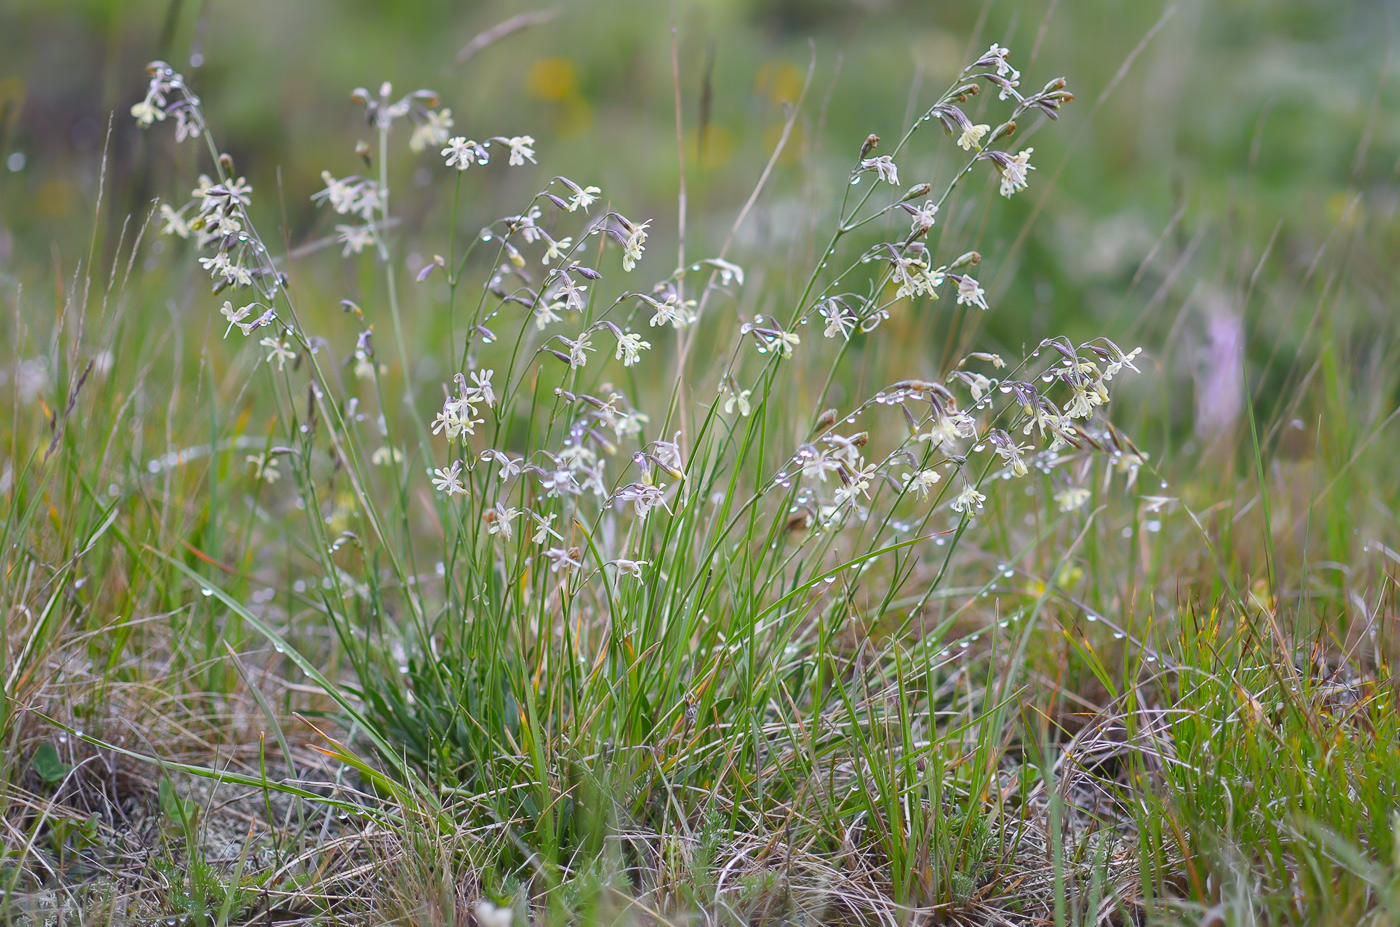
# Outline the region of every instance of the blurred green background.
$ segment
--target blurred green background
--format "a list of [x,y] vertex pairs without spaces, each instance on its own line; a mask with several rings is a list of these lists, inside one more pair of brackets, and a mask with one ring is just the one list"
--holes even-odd
[[[996,310],[984,318],[988,337],[1009,350],[1058,332],[1162,348],[1186,338],[1174,376],[1203,388],[1199,367],[1230,360],[1231,332],[1245,329],[1262,395],[1309,339],[1307,314],[1293,311],[1317,249],[1339,229],[1357,229],[1344,314],[1364,347],[1366,331],[1392,312],[1395,192],[1400,140],[1390,43],[1399,6],[1377,0],[1230,0],[1223,2],[768,0],[404,3],[381,0],[126,0],[8,0],[0,9],[0,280],[34,287],[85,258],[108,126],[108,243],[126,214],[144,215],[153,197],[183,194],[200,172],[194,159],[173,155],[169,132],[142,134],[127,114],[144,87],[143,64],[162,57],[183,71],[204,99],[217,140],[254,184],[256,215],[280,228],[292,246],[331,231],[309,201],[323,167],[341,176],[362,169],[352,146],[370,133],[347,95],[356,86],[436,89],[467,136],[531,134],[538,140],[539,170],[472,172],[465,188],[469,226],[512,212],[553,172],[600,186],[627,215],[654,219],[653,249],[674,253],[677,163],[670,29],[677,42],[690,210],[689,255],[714,254],[765,162],[812,60],[815,75],[794,139],[733,256],[741,263],[790,253],[795,273],[809,265],[814,216],[841,195],[846,172],[867,133],[891,138],[992,40],[1009,46],[1029,88],[1062,74],[1078,96],[1058,126],[1031,127],[1037,169],[1028,192],[988,210],[985,196],[944,220],[987,255],[981,273]],[[407,261],[440,248],[448,173],[435,153],[403,154],[395,169],[396,210],[403,214]],[[522,12],[546,9],[559,14],[457,63],[458,51],[481,31]],[[950,170],[949,144],[925,133],[902,172],[905,185]],[[1267,248],[1267,274],[1253,276]]]

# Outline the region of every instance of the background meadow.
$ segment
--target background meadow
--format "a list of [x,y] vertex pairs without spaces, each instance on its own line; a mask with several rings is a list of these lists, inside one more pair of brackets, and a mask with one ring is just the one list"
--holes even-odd
[[[14,2],[0,12],[0,494],[3,500],[0,918],[17,923],[967,923],[1393,923],[1400,900],[1397,726],[1389,668],[1396,606],[1396,181],[1400,163],[1389,3],[925,3],[764,0],[566,3],[487,41],[518,3]],[[599,237],[579,257],[602,272],[595,298],[667,279],[709,303],[685,334],[631,320],[655,348],[624,368],[605,332],[584,371],[543,356],[517,413],[490,421],[503,450],[558,446],[574,415],[552,391],[625,396],[658,441],[684,430],[688,471],[648,526],[558,510],[581,560],[647,556],[651,570],[633,586],[612,566],[575,586],[526,557],[529,515],[500,561],[486,487],[459,506],[435,493],[426,472],[453,459],[429,425],[461,360],[465,321],[498,268],[479,231],[525,207],[555,174],[603,191],[589,218],[546,205],[549,234],[577,240],[606,208],[650,224],[644,261],[628,276]],[[757,354],[742,325],[806,309],[836,220],[876,182],[851,173],[872,133],[882,155],[993,41],[1009,47],[1027,93],[1062,75],[1075,96],[1055,121],[1025,116],[1007,148],[1035,147],[1028,188],[1007,199],[984,163],[944,203],[927,243],[941,265],[973,249],[989,309],[867,290],[889,300],[889,319],[837,346],[814,315],[792,360]],[[782,485],[794,448],[833,428],[869,431],[871,460],[907,432],[887,395],[897,381],[943,381],[974,351],[1049,364],[1056,336],[1143,350],[1114,383],[1107,417],[1137,455],[1078,453],[1016,481],[988,477],[986,507],[970,520],[947,508],[962,480],[947,468],[934,507],[885,487],[879,529],[821,527],[832,486]],[[179,206],[213,165],[206,149],[132,120],[152,59],[170,61],[200,97],[213,139],[255,191],[247,212],[287,279],[299,323],[325,350],[282,371],[223,321],[192,244],[160,234],[156,200]],[[532,135],[538,163],[456,171],[394,129],[385,261],[341,254],[334,217],[312,200],[324,178],[380,171],[376,134],[349,92],[388,81],[401,93],[431,87],[468,137]],[[933,121],[898,156],[901,185],[949,183],[967,159]],[[849,233],[828,278],[879,242],[904,240],[910,216],[896,208]],[[505,379],[511,338],[535,327],[508,306],[472,359]],[[998,124],[1007,108],[988,87],[962,104],[972,121]],[[374,374],[355,375],[356,336],[374,324]],[[720,285],[700,259],[722,256],[745,273]],[[752,415],[724,407],[748,388]]]

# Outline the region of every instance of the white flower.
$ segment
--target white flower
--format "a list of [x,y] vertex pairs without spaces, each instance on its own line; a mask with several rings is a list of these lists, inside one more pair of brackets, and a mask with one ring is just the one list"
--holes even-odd
[[749,400],[752,390],[745,389],[737,392],[730,390],[730,395],[725,404],[724,410],[726,414],[731,414],[736,406],[738,407],[741,417],[746,417],[750,415],[751,411],[751,406]]
[[921,207],[915,207],[911,224],[911,232],[917,235],[924,234],[934,226],[939,206],[931,201],[926,201]]
[[250,304],[235,310],[231,302],[226,300],[220,311],[229,324],[224,336],[226,338],[236,324],[237,325],[247,318],[256,304]]
[[494,369],[473,370],[470,376],[474,385],[468,389],[468,393],[488,407],[494,407],[496,400],[491,381],[494,374]]
[[402,451],[396,448],[392,448],[388,446],[381,446],[372,453],[371,458],[371,463],[378,466],[387,466],[393,463],[402,462],[403,456]]
[[488,901],[482,900],[475,903],[472,911],[476,924],[480,927],[511,927],[513,918],[513,909],[509,907],[499,907]]
[[1061,512],[1070,512],[1081,508],[1089,499],[1091,494],[1089,489],[1082,487],[1068,487],[1054,494],[1053,498]]
[[1027,188],[1027,171],[1036,169],[1029,162],[1029,158],[1034,149],[1026,148],[1021,151],[1004,163],[997,162],[1001,173],[1000,194],[1005,197],[1011,197],[1015,192]]
[[654,506],[662,504],[662,500],[665,484],[651,485],[644,483],[632,483],[617,491],[612,498],[616,501],[633,503],[636,516],[639,521],[645,520]]
[[590,343],[591,332],[582,332],[576,340],[563,339],[570,349],[569,354],[569,361],[571,369],[576,369],[586,366],[587,360],[587,351],[593,350]]
[[449,495],[465,494],[466,490],[460,478],[461,466],[461,460],[453,462],[452,466],[446,469],[442,468],[435,469],[432,474],[432,481],[434,488]]
[[587,291],[588,286],[579,284],[567,275],[563,275],[558,293],[564,297],[564,307],[570,311],[582,311],[585,306],[585,299],[583,294]]
[[993,43],[982,57],[985,58],[996,58],[1001,59],[995,62],[995,66],[998,74],[1004,76],[1009,73],[1018,73],[1010,65],[1007,59],[1011,51],[1008,48],[1001,46],[997,43]]
[[629,367],[639,360],[641,351],[651,347],[650,343],[641,339],[640,333],[626,333],[618,336],[618,340],[615,355],[615,359],[623,360],[624,366]]
[[560,310],[565,309],[565,302],[551,302],[542,299],[536,305],[534,311],[534,322],[537,329],[541,331],[552,322],[557,322],[561,320]]
[[820,310],[827,322],[823,332],[826,338],[840,337],[848,341],[858,319],[855,314],[847,310],[838,302],[830,299]]
[[930,468],[908,475],[905,480],[906,488],[913,491],[920,500],[927,498],[933,486],[941,480],[941,475],[935,470]]
[[549,536],[562,541],[562,536],[551,527],[557,517],[557,513],[550,513],[546,518],[533,511],[529,514],[537,525],[531,539],[533,543],[539,544],[546,543]]
[[969,124],[963,130],[957,144],[966,151],[981,150],[981,140],[991,128],[986,124]]
[[275,459],[260,454],[258,455],[248,455],[245,460],[252,467],[254,479],[260,482],[273,483],[281,476],[277,468]]
[[360,254],[366,246],[373,245],[375,238],[373,227],[368,225],[355,225],[337,224],[336,229],[339,234],[338,241],[344,243],[341,257],[347,257],[352,254]]
[[428,111],[423,121],[415,127],[410,137],[409,146],[411,151],[418,153],[429,147],[443,144],[448,139],[448,131],[454,124],[450,109],[445,108],[439,112]]
[[484,517],[488,524],[488,535],[495,535],[499,534],[504,541],[510,541],[512,534],[511,522],[522,514],[520,510],[513,507],[507,507],[498,502],[494,507],[486,512]]
[[862,171],[874,170],[880,180],[895,186],[899,186],[897,167],[890,156],[886,155],[864,160],[859,164]]
[[800,336],[792,332],[779,332],[774,344],[779,353],[782,358],[792,358],[794,347],[800,344]]
[[834,492],[834,502],[838,506],[848,501],[854,502],[858,495],[867,497],[870,483],[875,474],[876,468],[873,463],[860,469],[843,482]]
[[571,237],[563,237],[557,240],[549,239],[546,244],[546,251],[542,259],[542,264],[548,265],[551,260],[562,259],[567,255],[568,250],[571,246],[573,241]]
[[601,193],[600,187],[594,186],[586,186],[576,191],[569,200],[567,208],[569,212],[574,212],[581,207],[586,211],[598,198]]
[[1124,367],[1135,371],[1139,370],[1131,363],[1142,351],[1141,346],[1122,355],[1119,360],[1108,363],[1101,378],[1105,382],[1109,381]]
[[613,425],[614,430],[620,439],[640,434],[643,423],[650,421],[648,416],[636,410],[628,412],[622,412],[617,415]]
[[147,98],[131,107],[130,113],[143,128],[148,127],[155,121],[165,119],[166,113],[152,103],[152,99],[149,95]]
[[163,202],[160,206],[160,213],[164,223],[161,230],[161,234],[173,234],[185,239],[189,237],[191,229],[182,215],[167,204]]
[[576,495],[580,493],[581,489],[571,471],[567,469],[560,469],[539,475],[540,483],[546,491],[546,496],[551,498],[566,494]]
[[513,166],[523,166],[527,160],[536,164],[534,148],[535,140],[530,135],[512,137],[506,140],[510,150],[508,165]]
[[355,185],[346,180],[337,179],[328,171],[323,171],[321,176],[326,185],[324,189],[313,195],[312,200],[320,199],[328,202],[337,214],[347,214],[355,210],[360,196]]
[[567,549],[559,548],[551,548],[544,551],[545,556],[551,560],[550,571],[556,573],[562,569],[566,571],[582,568],[579,558],[579,550],[575,546]]
[[1008,440],[994,444],[994,450],[1001,459],[1007,462],[1009,471],[1016,477],[1024,477],[1029,471],[1022,454],[1026,451],[1031,449],[1029,445],[1023,446],[1017,445],[1013,440]]
[[624,271],[630,272],[641,258],[644,250],[644,245],[648,236],[646,230],[650,223],[650,219],[632,228],[624,245],[623,266]]
[[989,308],[985,299],[985,292],[977,280],[968,275],[962,275],[958,282],[957,305],[963,305],[976,306],[983,310]]
[[694,322],[695,318],[693,310],[695,300],[680,301],[674,293],[667,295],[664,301],[660,302],[653,301],[655,312],[650,321],[650,325],[654,327],[669,324],[674,328],[680,329]]
[[981,508],[987,497],[968,484],[953,501],[950,506],[953,511],[966,514],[970,517]]
[[460,171],[466,171],[478,157],[478,150],[475,142],[470,141],[463,136],[457,136],[448,140],[447,147],[441,148],[441,154],[446,160],[446,167],[456,167]]
[[1072,386],[1072,398],[1065,408],[1064,413],[1067,418],[1074,419],[1078,418],[1082,419],[1091,417],[1093,408],[1106,402],[1108,398],[1107,391],[1100,380]]
[[606,562],[610,565],[615,566],[620,574],[626,573],[637,579],[643,579],[643,568],[649,564],[649,561],[620,558]]
[[262,338],[259,345],[269,348],[270,352],[267,356],[267,361],[277,360],[279,370],[284,370],[286,362],[296,358],[297,354],[288,347],[285,338],[275,338],[270,336]]
[[837,461],[824,455],[817,449],[810,445],[805,445],[799,452],[803,477],[809,481],[818,482],[825,482],[827,473],[835,470],[839,467]]

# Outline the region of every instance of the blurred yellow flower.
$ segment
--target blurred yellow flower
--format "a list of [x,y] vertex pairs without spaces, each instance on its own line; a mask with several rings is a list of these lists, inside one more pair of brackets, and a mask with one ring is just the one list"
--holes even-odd
[[567,58],[554,57],[540,59],[534,62],[527,71],[525,84],[528,93],[536,98],[555,101],[563,100],[575,94],[577,87],[577,73],[574,64]]

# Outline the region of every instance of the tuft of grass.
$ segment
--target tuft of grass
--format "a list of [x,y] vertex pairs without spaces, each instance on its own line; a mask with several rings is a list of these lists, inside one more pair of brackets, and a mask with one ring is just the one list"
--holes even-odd
[[[1345,217],[1304,267],[1203,268],[1195,244],[1163,240],[1164,265],[1140,271],[1175,295],[1184,269],[1240,280],[1235,296],[1285,323],[1269,355],[1204,357],[1243,371],[1243,403],[1230,426],[1188,438],[1164,392],[1172,365],[1193,354],[1176,334],[1129,323],[1087,342],[1030,331],[1007,369],[977,347],[1002,293],[971,278],[1005,258],[978,227],[1017,176],[1011,158],[1068,103],[1062,82],[1012,88],[994,51],[915,111],[900,139],[831,140],[852,155],[796,226],[791,251],[740,244],[765,211],[817,73],[809,70],[756,185],[727,228],[675,227],[676,269],[614,190],[590,211],[568,206],[587,184],[556,178],[505,219],[480,215],[473,197],[500,170],[533,172],[524,136],[494,138],[485,164],[442,166],[444,104],[425,92],[356,91],[372,120],[365,175],[328,181],[338,234],[323,226],[282,248],[258,226],[193,89],[159,63],[144,103],[200,132],[151,156],[210,176],[194,205],[132,218],[112,242],[99,238],[50,306],[12,290],[4,481],[0,920],[132,922],[660,923],[1391,923],[1397,914],[1396,715],[1388,666],[1394,587],[1394,331],[1345,283],[1376,230]],[[211,281],[194,260],[203,249],[252,275]],[[1148,346],[1137,387],[1129,379],[1128,336]],[[445,252],[410,279],[398,254]],[[408,178],[422,170],[441,184],[415,203]],[[150,263],[157,224],[177,231],[198,217]],[[641,364],[624,363],[627,335],[651,341]],[[588,296],[569,306],[562,269]],[[425,155],[403,154],[404,137],[427,141]],[[954,147],[984,117],[987,133]]]

